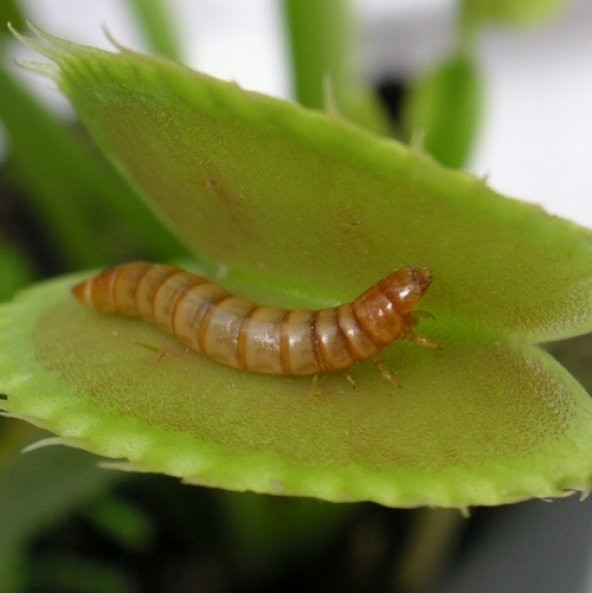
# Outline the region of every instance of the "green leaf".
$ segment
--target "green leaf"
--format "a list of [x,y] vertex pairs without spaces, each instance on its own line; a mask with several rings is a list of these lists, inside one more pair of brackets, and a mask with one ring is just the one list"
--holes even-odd
[[31,42],[56,62],[55,78],[105,151],[201,259],[202,271],[248,298],[276,306],[322,306],[349,300],[388,272],[404,264],[429,266],[435,279],[424,305],[438,320],[422,322],[421,331],[443,345],[439,352],[400,342],[385,350],[385,360],[403,387],[394,389],[370,363],[354,366],[355,390],[338,374],[320,375],[317,396],[311,395],[311,378],[268,376],[227,368],[186,350],[175,339],[141,321],[97,314],[82,307],[68,294],[75,276],[39,286],[0,310],[0,390],[7,393],[6,410],[55,431],[67,441],[109,457],[127,459],[118,467],[171,474],[193,483],[238,490],[310,496],[336,501],[371,500],[392,506],[497,504],[535,496],[560,496],[572,489],[589,490],[592,478],[592,402],[586,393],[558,363],[531,343],[592,330],[592,240],[589,232],[529,205],[501,197],[469,175],[444,169],[426,156],[314,112],[237,88],[162,60],[124,51],[117,56],[44,36],[48,45]]
[[17,172],[20,176],[20,186],[24,188],[33,210],[39,218],[66,265],[82,267],[99,264],[104,261],[104,250],[96,233],[95,220],[84,212],[85,201],[84,196],[88,195],[88,180],[92,178],[94,171],[85,158],[85,153],[80,143],[71,138],[62,125],[45,110],[18,82],[8,71],[0,67],[0,118],[6,130],[9,142],[9,150]]
[[21,543],[38,531],[52,524],[70,510],[74,504],[94,496],[100,488],[106,488],[117,476],[98,470],[94,464],[95,459],[86,453],[62,447],[52,447],[43,450],[32,452],[23,457],[19,456],[6,467],[2,467],[2,477],[0,481],[0,499],[3,509],[10,509],[10,513],[3,513],[2,526],[2,545]]
[[[31,441],[32,433],[17,434],[13,424],[3,432],[0,442],[0,507],[2,511],[2,528],[0,536],[0,579],[3,591],[20,590],[15,584],[25,576],[19,573],[19,558],[28,539],[58,522],[76,505],[95,496],[119,476],[99,470],[88,453],[62,447],[47,447],[21,455],[21,449]],[[34,435],[37,440],[45,435]]]
[[[51,239],[65,265],[78,268],[101,264],[125,252],[134,252],[139,248],[149,253],[171,256],[180,254],[180,246],[124,182],[61,122],[53,116],[4,69],[0,66],[0,118],[8,136],[9,150],[16,173],[32,211]],[[108,237],[100,236],[98,229],[102,229]]]
[[140,552],[144,551],[153,544],[155,530],[151,518],[147,513],[127,502],[119,499],[115,496],[108,494],[94,501],[90,508],[86,509],[85,516],[93,521],[96,527],[115,541],[120,546],[135,552]]
[[468,55],[460,54],[445,62],[419,80],[408,95],[403,113],[403,123],[408,138],[413,139],[414,134],[422,137],[424,148],[444,165],[459,168],[464,165],[469,155],[475,139],[480,117],[482,99],[480,79],[473,60]]
[[536,25],[550,21],[566,6],[565,0],[462,0],[461,5],[461,12],[465,23],[474,25],[482,23],[493,22],[512,25]]
[[1,277],[0,288],[0,301],[5,300],[12,296],[15,292],[31,282],[34,276],[31,263],[28,261],[27,257],[15,248],[0,239],[0,273]]

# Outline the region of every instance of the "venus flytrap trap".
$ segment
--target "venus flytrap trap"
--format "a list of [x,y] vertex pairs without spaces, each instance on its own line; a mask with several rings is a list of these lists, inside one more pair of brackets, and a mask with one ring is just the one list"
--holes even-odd
[[0,309],[0,391],[9,397],[2,404],[7,414],[25,418],[88,450],[123,461],[134,469],[175,475],[189,482],[239,490],[318,497],[334,501],[369,500],[401,508],[424,505],[462,508],[589,491],[592,480],[592,400],[579,384],[536,344],[592,331],[592,234],[533,206],[500,196],[472,176],[442,168],[428,156],[319,113],[241,89],[167,61],[122,49],[114,54],[69,43],[35,30],[40,40],[21,39],[55,63],[52,78],[69,99],[103,151],[194,253],[201,273],[235,293],[259,303],[284,308],[321,308],[348,301],[397,267],[428,267],[435,279],[421,306],[435,315],[428,334],[443,347],[437,352],[400,341],[385,350],[385,362],[403,386],[397,390],[369,364],[354,366],[355,391],[337,373],[319,375],[319,394],[311,397],[309,377],[268,376],[227,368],[185,349],[178,341],[144,322],[87,311],[69,295],[71,287],[90,273],[56,279],[33,287]]

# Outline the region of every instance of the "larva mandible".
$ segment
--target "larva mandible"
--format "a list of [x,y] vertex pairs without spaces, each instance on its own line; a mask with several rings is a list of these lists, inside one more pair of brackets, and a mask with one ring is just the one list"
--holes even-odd
[[73,295],[84,305],[104,313],[114,313],[139,317],[174,335],[182,342],[199,353],[228,366],[259,373],[291,375],[305,375],[347,369],[356,363],[371,358],[395,340],[407,338],[421,345],[437,347],[436,342],[412,332],[422,312],[413,310],[431,284],[431,274],[427,269],[407,267],[398,269],[367,290],[351,303],[319,310],[286,310],[256,305],[227,291],[203,278],[171,265],[143,263],[128,263],[110,269],[72,288]]

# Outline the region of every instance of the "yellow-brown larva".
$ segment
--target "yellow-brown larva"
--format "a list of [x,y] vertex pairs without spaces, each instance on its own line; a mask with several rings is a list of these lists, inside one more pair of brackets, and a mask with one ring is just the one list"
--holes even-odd
[[287,310],[256,305],[229,292],[205,279],[170,265],[143,263],[128,263],[108,270],[74,287],[73,294],[83,304],[104,313],[115,313],[139,317],[162,328],[199,353],[228,366],[259,373],[291,375],[304,375],[347,369],[356,363],[372,357],[395,340],[407,338],[421,345],[435,346],[434,342],[412,332],[419,316],[413,311],[432,281],[428,269],[407,267],[398,269],[359,296],[354,302],[319,310]]

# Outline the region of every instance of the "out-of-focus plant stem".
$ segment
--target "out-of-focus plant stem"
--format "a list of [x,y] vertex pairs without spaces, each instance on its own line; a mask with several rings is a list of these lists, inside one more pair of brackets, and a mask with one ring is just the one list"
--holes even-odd
[[34,276],[33,267],[25,255],[17,249],[0,238],[0,272],[1,276],[0,289],[0,301],[6,300],[11,297],[16,291],[32,281]]
[[360,77],[356,68],[354,50],[356,41],[355,28],[348,0],[283,0],[283,9],[292,64],[294,95],[297,101],[308,108],[328,111],[381,134],[390,134],[389,125],[379,103]]
[[397,563],[399,568],[396,580],[399,590],[405,593],[425,593],[433,590],[446,565],[457,548],[461,533],[466,521],[458,510],[452,509],[431,509],[427,508],[416,511],[414,515],[415,520],[403,554]]
[[65,266],[71,268],[92,267],[106,263],[110,256],[117,255],[117,249],[111,249],[97,233],[97,222],[111,220],[125,227],[128,242],[161,257],[170,257],[181,253],[180,245],[161,226],[118,175],[97,159],[88,149],[36,100],[4,69],[0,67],[0,117],[8,136],[11,158],[34,211],[42,221],[43,225]]
[[334,98],[340,107],[344,104],[353,86],[351,62],[351,47],[352,29],[349,16],[348,4],[347,0],[328,0],[321,2],[317,0],[284,0],[283,4],[291,49],[294,78],[294,91],[296,99],[305,106],[316,109],[323,109],[325,105],[324,80],[330,79]]
[[182,51],[181,47],[170,9],[170,3],[162,0],[129,0],[129,5],[135,16],[137,24],[141,27],[143,35],[146,40],[153,51],[165,57],[178,62],[182,62]]
[[102,246],[99,238],[92,227],[92,218],[84,215],[84,201],[85,189],[97,175],[89,164],[82,150],[66,135],[61,127],[14,79],[5,69],[0,68],[0,118],[8,134],[11,157],[27,190],[27,197],[34,201],[34,207],[67,265],[75,267],[92,266],[101,263]]

